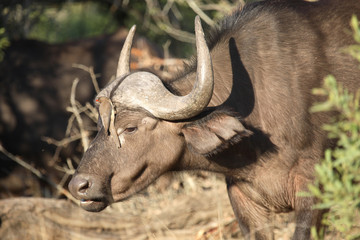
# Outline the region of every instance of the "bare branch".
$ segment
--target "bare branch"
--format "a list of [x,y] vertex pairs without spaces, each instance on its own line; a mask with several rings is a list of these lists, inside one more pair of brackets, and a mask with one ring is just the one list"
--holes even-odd
[[42,137],[42,140],[49,144],[55,145],[55,146],[59,147],[63,147],[74,141],[78,140],[82,138],[82,136],[81,134],[77,134],[70,137],[65,138],[59,141],[52,138],[46,137]]
[[155,21],[159,28],[163,30],[168,34],[178,40],[181,41],[189,43],[195,43],[195,35],[188,32],[177,29],[173,27],[170,23],[166,22],[161,22],[157,20],[155,20]]
[[75,169],[70,158],[67,158],[67,162],[68,168],[71,172],[72,170],[71,176],[75,171]]
[[89,141],[86,133],[83,126],[83,122],[81,117],[77,109],[76,104],[75,97],[75,93],[76,87],[80,79],[76,78],[73,83],[71,91],[70,102],[72,107],[72,111],[74,114],[78,123],[80,131],[82,143],[84,150],[85,151],[86,151],[89,145]]
[[196,3],[194,0],[186,0],[186,1],[192,10],[202,18],[200,19],[203,19],[207,24],[211,26],[215,26],[216,25],[214,21],[207,16],[200,8]]
[[100,91],[96,78],[97,77],[94,72],[93,67],[88,67],[84,65],[80,64],[73,64],[72,66],[76,68],[82,69],[83,70],[89,73],[94,87],[97,94]]
[[55,183],[50,179],[43,174],[38,170],[18,157],[10,153],[0,144],[0,151],[6,155],[7,157],[30,171],[39,178],[43,180],[56,189],[62,194],[72,201],[77,204],[79,204],[79,201],[74,198],[68,191],[61,186]]
[[[172,25],[169,18],[167,14],[164,13],[168,12],[166,8],[165,11],[162,10],[157,0],[146,0],[147,7],[148,13],[154,21],[158,28],[159,28],[174,38],[182,42],[195,43],[195,35],[191,33],[184,31],[181,30]],[[168,4],[164,7],[168,8]]]
[[71,132],[72,124],[73,126],[73,121],[75,120],[75,116],[72,114],[68,120],[68,122],[67,127],[65,132],[65,136],[69,136]]
[[84,112],[96,123],[97,123],[98,117],[98,113],[96,108],[88,102],[87,101],[86,105],[85,105],[89,112],[90,113]]

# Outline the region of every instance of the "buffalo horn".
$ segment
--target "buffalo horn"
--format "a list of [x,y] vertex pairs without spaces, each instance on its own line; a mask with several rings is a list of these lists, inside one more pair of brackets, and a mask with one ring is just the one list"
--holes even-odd
[[206,107],[210,101],[212,96],[214,83],[212,66],[210,53],[205,40],[200,18],[197,16],[195,19],[195,27],[197,54],[197,67],[196,80],[192,90],[188,95],[182,96],[178,96],[173,94],[165,87],[160,79],[153,74],[146,72],[139,72],[133,73],[126,77],[114,92],[112,100],[124,106],[132,108],[142,107],[151,113],[156,117],[167,120],[179,120],[193,117],[200,113]]
[[127,36],[122,49],[119,57],[117,70],[116,74],[116,78],[130,73],[130,59],[131,49],[136,28],[136,25],[134,25],[130,30]]

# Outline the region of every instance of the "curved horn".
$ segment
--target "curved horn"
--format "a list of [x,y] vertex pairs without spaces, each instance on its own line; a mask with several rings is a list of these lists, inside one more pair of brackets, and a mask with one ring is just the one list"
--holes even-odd
[[141,107],[149,111],[156,117],[167,120],[179,120],[193,117],[200,113],[206,107],[210,101],[212,96],[214,83],[212,66],[210,53],[205,40],[200,18],[197,16],[195,19],[195,27],[197,54],[197,67],[196,80],[192,90],[188,95],[182,96],[175,95],[168,91],[159,78],[153,74],[146,72],[139,72],[131,74],[123,80],[123,81],[115,91],[112,100],[128,107]]
[[119,57],[117,70],[116,74],[116,78],[130,73],[130,59],[131,49],[136,28],[136,25],[134,25],[130,30],[127,36],[122,49]]
[[130,30],[126,38],[124,43],[119,57],[117,69],[115,78],[114,79],[109,81],[109,83],[106,88],[102,89],[97,96],[97,100],[101,97],[105,97],[110,98],[111,93],[113,88],[117,86],[122,79],[119,77],[126,75],[130,73],[130,61],[131,49],[136,28],[135,24]]

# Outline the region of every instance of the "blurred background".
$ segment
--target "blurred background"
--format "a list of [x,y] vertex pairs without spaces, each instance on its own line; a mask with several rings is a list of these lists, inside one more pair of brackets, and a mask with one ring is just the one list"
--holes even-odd
[[5,0],[0,3],[1,11],[1,26],[6,29],[5,35],[9,40],[28,39],[33,39],[51,43],[61,43],[85,38],[114,33],[121,28],[129,29],[134,24],[138,25],[137,33],[162,46],[171,40],[170,51],[178,57],[187,57],[191,55],[194,39],[193,30],[193,20],[196,15],[200,15],[204,23],[212,27],[224,16],[245,3],[245,0],[173,0],[169,1],[159,0],[134,1],[124,0],[30,0],[21,1],[13,0]]

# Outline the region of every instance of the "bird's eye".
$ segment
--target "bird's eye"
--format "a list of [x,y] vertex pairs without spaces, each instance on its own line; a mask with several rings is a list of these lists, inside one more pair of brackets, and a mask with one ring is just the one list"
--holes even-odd
[[130,134],[136,132],[137,128],[138,127],[128,127],[130,128],[126,128],[124,131],[124,133]]

